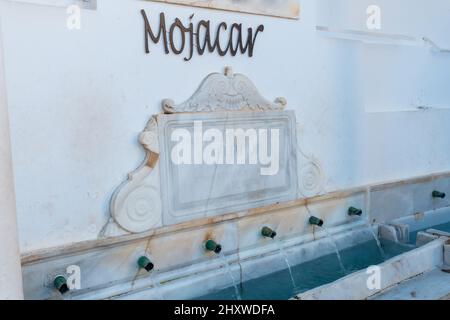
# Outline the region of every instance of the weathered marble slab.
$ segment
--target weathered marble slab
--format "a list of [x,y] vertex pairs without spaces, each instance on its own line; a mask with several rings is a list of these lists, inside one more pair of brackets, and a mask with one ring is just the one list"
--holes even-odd
[[[45,258],[28,257],[22,267],[26,299],[44,299],[53,298],[76,299],[108,299],[112,297],[146,299],[160,299],[151,290],[155,281],[160,281],[164,299],[190,299],[232,284],[229,274],[223,271],[223,260],[204,250],[203,244],[205,239],[211,237],[221,244],[232,269],[237,273],[235,279],[242,277],[244,281],[286,268],[285,261],[279,254],[279,248],[282,244],[291,264],[298,264],[334,252],[334,246],[329,240],[324,232],[311,233],[313,228],[308,225],[308,213],[299,207],[293,207],[288,210],[270,212],[263,217],[247,218],[194,228],[110,244],[96,245],[73,252],[56,253],[52,249],[52,255]],[[355,221],[350,223],[337,225],[327,224],[339,248],[346,248],[368,240],[372,235],[364,226],[364,221]],[[81,289],[73,290],[61,297],[52,286],[52,279],[57,275],[69,275],[66,271],[71,264],[80,267],[81,281]],[[148,256],[155,265],[155,270],[150,274],[138,269],[137,260],[142,255]],[[266,224],[276,229],[282,242],[275,241],[262,237],[260,233],[261,227]],[[347,200],[340,204],[341,221],[347,221],[346,212]],[[354,198],[354,205],[360,203],[362,199]],[[320,216],[327,220],[329,216]]]
[[[186,113],[157,116],[160,151],[161,189],[163,216],[163,224],[168,225],[198,218],[245,210],[283,201],[295,200],[297,193],[296,130],[295,113],[292,111],[240,112]],[[196,133],[206,133],[210,128],[221,134],[225,145],[221,149],[224,154],[220,157],[222,164],[206,164],[200,151],[200,158],[194,159],[195,147],[206,152],[206,148],[210,143],[194,137]],[[236,139],[234,145],[234,165],[226,161],[226,144],[230,142],[226,137],[227,130],[257,133],[257,150],[251,150],[250,140],[247,135],[245,149],[245,164],[236,164],[239,153]],[[172,141],[173,135],[180,130],[186,130],[191,138],[191,163],[173,163],[172,152],[180,141]],[[262,163],[258,152],[264,143],[258,134],[266,131],[269,155],[271,150],[279,154],[279,162],[272,160],[270,165]],[[279,132],[279,148],[271,145],[272,130]],[[256,162],[250,163],[250,158],[254,154]]]
[[[378,222],[390,221],[395,220],[401,217],[412,215],[418,213],[423,213],[430,210],[436,210],[450,206],[449,194],[450,186],[450,177],[447,173],[440,175],[431,175],[415,179],[411,179],[378,186],[371,188],[370,211],[370,216]],[[432,197],[432,190],[437,190],[448,194],[444,199]]]
[[239,1],[231,0],[152,0],[154,1],[178,4],[190,6],[201,7],[248,13],[280,17],[298,19],[300,14],[300,5],[298,0],[243,0]]

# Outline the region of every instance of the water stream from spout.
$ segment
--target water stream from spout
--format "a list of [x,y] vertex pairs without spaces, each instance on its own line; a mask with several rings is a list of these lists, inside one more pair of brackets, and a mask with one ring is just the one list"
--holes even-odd
[[224,266],[226,271],[230,277],[232,281],[235,292],[236,299],[238,300],[242,300],[242,299],[238,286],[237,282],[234,277],[232,273],[232,271],[228,261],[222,252],[221,252],[218,254],[220,259],[222,262],[223,266]]
[[278,249],[280,253],[283,257],[288,269],[288,270],[294,291],[295,289],[296,291],[297,287],[292,271],[291,266],[289,262],[288,257],[286,253],[280,240],[275,240],[276,243],[278,247]]
[[334,249],[338,259],[339,264],[341,269],[344,274],[347,274],[347,272],[343,264],[342,258],[341,256],[335,240],[331,233],[330,233],[326,227],[322,226],[321,227],[325,232],[328,238],[333,245]]
[[[369,222],[368,220],[367,225],[371,233],[377,244],[377,246],[381,255],[381,256],[384,261],[388,260],[385,252],[382,247],[379,239],[377,235],[370,224],[370,221]],[[365,203],[367,215],[370,220],[371,215],[371,189],[369,185],[366,189],[366,203]]]
[[158,300],[164,300],[164,296],[163,296],[160,282],[156,279],[156,273],[154,272],[152,272],[149,277],[152,285],[155,290],[156,293],[158,297]]
[[388,260],[386,255],[385,252],[382,247],[380,241],[378,237],[374,231],[371,225],[369,224],[367,224],[368,227],[373,237],[376,242],[377,246],[383,260],[384,261]]

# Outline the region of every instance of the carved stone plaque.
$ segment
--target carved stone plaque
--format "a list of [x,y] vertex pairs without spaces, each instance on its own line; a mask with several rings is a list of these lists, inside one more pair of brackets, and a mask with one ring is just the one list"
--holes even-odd
[[282,201],[294,200],[297,194],[296,129],[295,115],[293,111],[240,112],[188,113],[157,116],[161,167],[161,187],[163,218],[163,225],[172,224],[198,218],[245,210]]
[[[287,100],[279,96],[274,102],[264,99],[247,76],[233,73],[231,67],[226,67],[224,73],[213,73],[207,76],[189,99],[179,104],[169,99],[163,100],[162,105],[165,114],[153,115],[138,139],[147,153],[141,166],[129,174],[127,179],[115,191],[111,199],[110,209],[111,217],[99,236],[106,237],[142,232],[164,226],[200,218],[241,211],[279,202],[293,200],[306,190],[308,195],[318,192],[320,185],[320,166],[311,166],[311,159],[297,147],[297,126],[294,111],[283,111]],[[296,173],[301,168],[301,179]],[[302,188],[297,188],[300,179]]]

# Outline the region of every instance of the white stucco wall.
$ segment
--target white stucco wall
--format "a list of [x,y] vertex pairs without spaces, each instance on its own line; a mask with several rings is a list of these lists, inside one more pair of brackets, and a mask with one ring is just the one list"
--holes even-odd
[[9,130],[9,120],[6,87],[6,81],[4,71],[3,50],[2,31],[0,27],[0,249],[1,253],[0,262],[0,300],[11,299],[23,299],[22,282],[22,278],[20,262],[20,253],[15,200],[13,170],[12,165],[10,135]]
[[[0,0],[3,32],[18,217],[22,252],[95,238],[108,217],[108,204],[112,192],[143,159],[144,153],[136,138],[151,115],[160,111],[160,100],[169,97],[178,102],[187,99],[207,73],[220,71],[227,64],[250,77],[266,98],[287,97],[289,109],[294,109],[302,128],[304,150],[315,155],[322,163],[326,177],[326,190],[331,191],[373,182],[409,177],[450,169],[449,146],[450,99],[447,87],[450,79],[450,54],[434,54],[424,46],[390,46],[327,38],[315,30],[316,25],[363,29],[365,25],[365,0],[356,6],[347,1],[302,0],[301,17],[299,21],[133,0],[98,0],[98,9],[82,11],[81,30],[67,30],[66,25],[67,13],[64,7],[43,6]],[[221,22],[242,22],[247,28],[265,24],[265,31],[258,36],[254,56],[219,57],[216,53],[197,56],[185,63],[181,56],[163,54],[162,45],[152,45],[151,55],[144,54],[144,32],[140,9],[145,9],[154,26],[160,12],[165,12],[168,22],[178,17],[184,21],[194,12],[194,21],[209,19],[214,27]],[[386,1],[369,1],[383,5],[382,32],[404,34],[416,37],[427,36],[443,47],[450,47],[450,3],[445,0],[399,0],[404,6]],[[411,111],[411,100],[441,108],[424,111]],[[414,24],[410,17],[418,17]]]

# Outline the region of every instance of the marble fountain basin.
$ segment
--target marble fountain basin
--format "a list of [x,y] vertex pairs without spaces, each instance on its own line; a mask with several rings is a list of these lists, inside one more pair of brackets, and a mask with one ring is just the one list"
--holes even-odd
[[[444,200],[428,197],[431,191],[450,179],[446,176],[439,180],[433,177],[414,179],[409,185],[393,183],[387,185],[364,188],[331,194],[308,201],[307,207],[304,200],[280,204],[252,211],[232,214],[157,229],[147,233],[95,240],[60,248],[31,252],[22,256],[24,288],[27,299],[216,299],[237,299],[233,283],[237,284],[239,295],[244,299],[368,299],[375,298],[413,279],[450,265],[450,246],[445,227],[450,220],[449,204]],[[81,289],[72,291],[58,298],[50,282],[54,275],[63,273],[71,265],[79,266],[82,273]],[[135,259],[147,252],[156,266],[152,273],[138,272]],[[224,257],[206,253],[202,245],[209,236],[223,245]],[[376,288],[368,287],[367,282],[373,274],[373,265],[380,268],[380,286]],[[327,230],[307,224],[310,212],[324,220]],[[260,232],[264,225],[273,227],[278,233],[275,239],[263,239]],[[361,217],[349,217],[346,212],[350,205],[365,209]],[[374,235],[379,237],[385,256],[380,253]],[[424,194],[425,201],[419,202],[415,194]],[[336,248],[341,256],[343,268],[339,265]],[[433,279],[448,283],[439,275]],[[288,262],[291,267],[293,282],[288,270]],[[399,195],[404,196],[399,203]]]
[[[448,230],[450,223],[450,208],[446,207],[434,210],[423,213],[417,213],[397,219],[385,224],[379,225],[378,230],[381,239],[412,247],[405,252],[389,259],[377,265],[376,268],[360,270],[335,281],[312,289],[294,296],[294,299],[305,300],[342,299],[352,300],[363,299],[447,299],[450,295],[450,234]],[[380,275],[378,284],[375,288],[373,280],[374,270]]]
[[[154,275],[151,286],[147,286],[141,290],[135,287],[133,291],[128,294],[112,297],[119,299],[188,299],[211,300],[221,299],[228,300],[251,300],[268,299],[285,300],[294,297],[301,299],[308,297],[314,290],[338,283],[345,279],[351,279],[354,275],[361,274],[365,284],[369,275],[366,269],[374,265],[393,264],[398,260],[409,260],[425,251],[427,264],[423,264],[414,269],[407,269],[395,278],[405,279],[426,269],[440,259],[434,250],[443,243],[436,241],[416,251],[415,246],[376,238],[380,241],[381,251],[374,237],[378,234],[378,225],[370,226],[364,221],[356,221],[349,224],[335,227],[325,230],[318,228],[314,234],[315,240],[304,236],[289,239],[288,241],[272,240],[264,247],[256,248],[225,256],[218,256],[206,262],[176,270],[176,275],[169,272]],[[323,298],[366,298],[342,296],[346,289],[331,290],[331,293]],[[360,284],[352,280],[349,287]],[[373,294],[381,290],[374,290]]]
[[[102,286],[87,286],[82,290],[71,292],[62,298],[67,299],[224,299],[228,300],[239,299],[368,299],[375,298],[411,279],[450,266],[450,242],[445,231],[436,229],[450,221],[450,208],[442,208],[419,214],[415,214],[392,220],[388,223],[370,225],[366,217],[352,219],[344,223],[324,228],[314,227],[313,232],[285,238],[280,234],[274,239],[267,239],[258,245],[245,247],[235,251],[228,251],[223,255],[212,254],[196,262],[172,268],[157,269],[147,274],[139,274],[129,281],[110,282]],[[108,263],[107,250],[100,255],[96,248],[92,253],[75,253],[56,260],[52,257],[27,264],[27,271],[34,275],[47,272],[50,264],[67,265],[74,262],[89,261],[94,257],[99,257],[98,263],[93,267],[96,275],[101,263]],[[373,281],[377,271],[380,275],[379,283]],[[138,252],[132,242],[132,252]],[[34,276],[37,286],[41,280]],[[417,241],[413,243],[415,233]],[[113,247],[114,256],[117,249]],[[446,288],[440,288],[444,293]]]
[[[450,219],[450,208],[442,208],[421,214],[416,214],[393,220],[386,224],[370,226],[364,225],[343,231],[336,229],[317,240],[307,243],[300,243],[291,247],[281,242],[277,243],[278,249],[262,256],[228,264],[223,258],[218,260],[224,263],[218,269],[224,269],[221,276],[210,274],[211,285],[197,299],[205,300],[228,299],[241,299],[245,300],[272,299],[376,299],[390,292],[417,277],[430,274],[429,284],[440,276],[447,284],[450,276],[441,272],[450,266],[450,241],[446,232]],[[425,293],[425,297],[439,297],[450,292],[450,285],[442,285],[433,293]],[[393,226],[397,236],[393,238],[384,230],[388,226]],[[427,281],[420,280],[424,291],[430,291]],[[223,278],[221,286],[217,286],[216,277]],[[410,292],[406,292],[402,298],[409,298]]]

